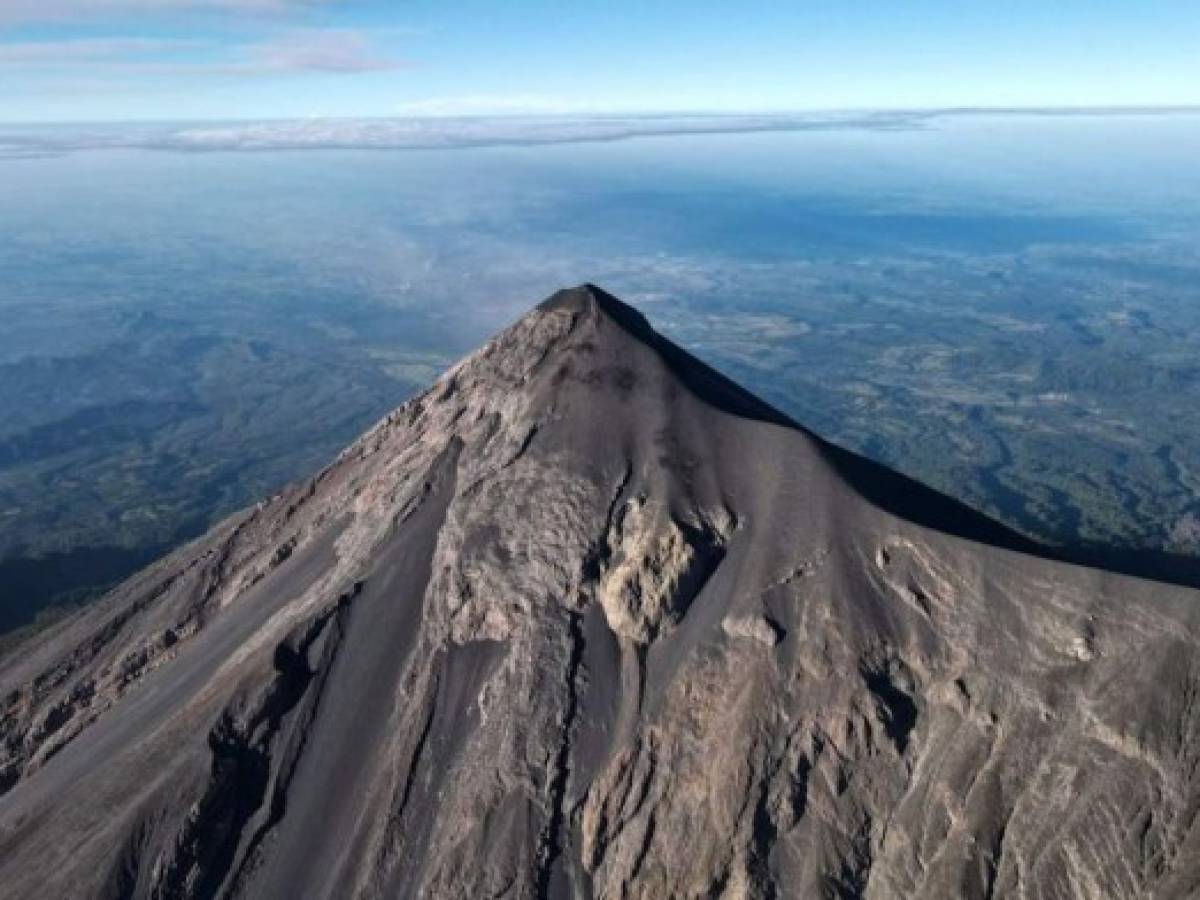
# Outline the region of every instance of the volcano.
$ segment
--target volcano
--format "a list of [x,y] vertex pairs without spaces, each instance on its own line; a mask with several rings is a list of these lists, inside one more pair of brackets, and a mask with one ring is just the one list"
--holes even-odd
[[93,606],[29,639],[0,661],[0,886],[4,898],[762,897],[973,898],[1196,897],[1200,892],[1200,592],[1068,563],[943,495],[820,440],[656,333],[640,313],[587,285],[556,294],[365,433],[322,472],[231,518],[131,579]]

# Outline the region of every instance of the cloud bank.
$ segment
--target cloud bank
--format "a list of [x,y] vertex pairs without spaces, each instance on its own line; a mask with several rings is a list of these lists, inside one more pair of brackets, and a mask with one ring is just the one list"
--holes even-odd
[[402,68],[406,63],[378,51],[369,35],[359,30],[342,28],[292,28],[258,41],[224,44],[202,39],[117,37],[30,41],[0,44],[0,67],[29,71],[79,71],[95,77],[116,74],[128,76],[246,76],[297,73],[360,73]]
[[0,128],[0,155],[11,157],[99,149],[135,149],[185,151],[233,151],[331,149],[366,149],[395,150],[551,144],[614,141],[642,137],[847,129],[895,129],[919,127],[929,114],[880,112],[861,114],[800,115],[739,115],[430,117],[385,119],[318,119],[194,125],[96,126],[88,128],[40,128],[36,126]]
[[[1119,115],[1200,114],[1199,107],[1139,108],[972,110],[968,109],[792,114],[563,115],[420,117],[381,119],[313,119],[223,123],[69,126],[0,126],[0,158],[30,157],[89,150],[130,149],[186,152],[359,149],[406,150],[584,143],[667,136],[846,130],[908,130],[928,127],[946,118],[980,115]],[[300,61],[286,55],[265,65],[323,65],[335,69],[340,63],[337,54],[316,60],[299,53]]]
[[320,0],[0,0],[0,26],[38,22],[68,22],[100,20],[107,16],[152,13],[221,11],[239,13],[277,13],[289,10],[320,5]]

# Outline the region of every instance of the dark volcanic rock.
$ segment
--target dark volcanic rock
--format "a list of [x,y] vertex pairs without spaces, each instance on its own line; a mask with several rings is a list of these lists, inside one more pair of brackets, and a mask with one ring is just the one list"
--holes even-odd
[[1200,664],[1197,593],[1053,561],[997,526],[938,495],[821,442],[656,335],[636,312],[592,288],[555,296],[372,429],[319,476],[243,513],[134,578],[93,608],[39,636],[0,665],[0,892],[7,898],[671,897],[1195,897],[1200,889]]

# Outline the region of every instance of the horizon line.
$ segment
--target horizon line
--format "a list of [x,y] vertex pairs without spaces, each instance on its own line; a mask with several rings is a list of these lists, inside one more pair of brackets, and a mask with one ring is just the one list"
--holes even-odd
[[45,119],[39,120],[0,118],[0,127],[126,125],[131,126],[213,125],[319,122],[491,121],[643,119],[724,118],[780,118],[806,116],[860,116],[885,115],[924,118],[981,115],[1095,115],[1200,114],[1199,101],[1195,103],[1084,104],[907,106],[803,107],[766,110],[746,109],[742,110],[716,109],[609,110],[517,111],[467,113],[377,113],[357,115],[342,114],[295,116],[207,116],[184,118]]

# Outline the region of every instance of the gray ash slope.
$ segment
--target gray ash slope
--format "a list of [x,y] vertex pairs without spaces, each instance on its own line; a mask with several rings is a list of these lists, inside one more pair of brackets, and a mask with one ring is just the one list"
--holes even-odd
[[556,295],[365,434],[321,474],[226,522],[0,662],[0,884],[5,898],[330,897],[1193,897],[1200,893],[1200,593],[1045,559],[1008,532],[937,495],[820,442],[654,334],[638,313],[588,286]]

